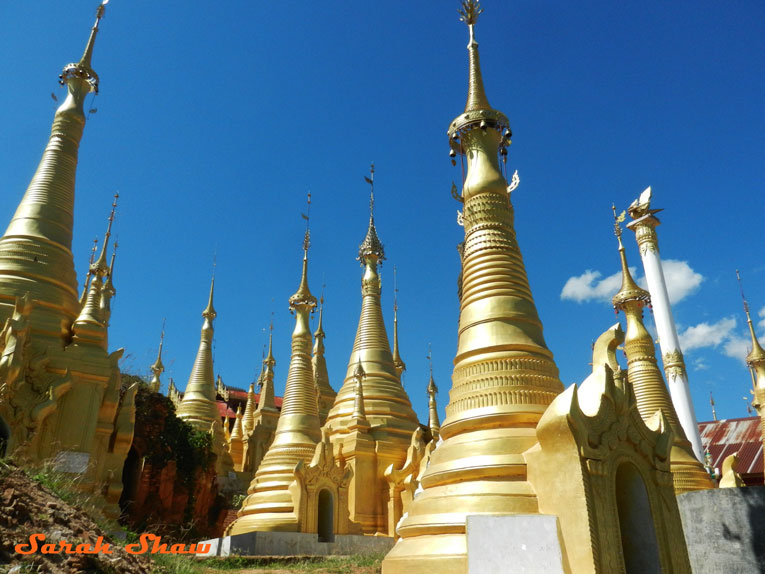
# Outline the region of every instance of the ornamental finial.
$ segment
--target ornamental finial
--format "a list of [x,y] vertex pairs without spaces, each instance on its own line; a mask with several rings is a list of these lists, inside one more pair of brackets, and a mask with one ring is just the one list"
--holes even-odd
[[742,282],[739,271],[737,268],[736,274],[739,285],[744,308],[752,342],[752,349],[746,358],[746,362],[750,367],[754,367],[757,365],[765,364],[765,351],[759,343],[752,320],[748,303],[744,294]]
[[458,10],[460,16],[460,20],[464,22],[470,27],[474,26],[477,21],[478,17],[483,11],[483,10],[480,6],[479,0],[464,0],[462,3],[462,8]]
[[622,232],[620,224],[625,218],[625,211],[617,216],[615,207],[612,203],[612,209],[614,216],[614,231],[619,243],[619,251],[622,269],[622,282],[620,290],[613,296],[612,301],[613,305],[616,310],[625,309],[625,303],[632,301],[638,301],[642,305],[650,305],[650,296],[649,292],[639,287],[635,282],[630,273],[626,256],[626,252],[621,240],[621,234]]
[[101,252],[97,260],[90,265],[90,270],[93,275],[97,275],[101,277],[108,275],[109,267],[106,262],[106,254],[111,233],[112,226],[115,218],[119,192],[115,193],[110,215],[108,219],[108,223],[107,228],[102,246]]
[[475,39],[474,26],[477,21],[479,15],[483,11],[478,0],[463,0],[462,7],[459,11],[460,19],[468,25],[470,36],[468,47],[469,53],[469,90],[467,102],[465,109],[465,113],[481,110],[492,110],[486,95],[483,84],[478,51],[478,44]]
[[208,304],[202,314],[203,317],[211,321],[215,319],[217,315],[213,305],[214,293],[214,289],[215,273],[213,270],[213,275],[211,281]]
[[621,214],[617,215],[615,207],[615,204],[612,203],[612,208],[614,220],[614,232],[618,240],[620,250],[624,248],[621,240],[622,230],[620,224],[625,220],[626,216],[626,212],[623,210]]
[[[304,255],[302,265],[302,271],[300,284],[297,292],[289,298],[289,307],[292,312],[299,306],[306,306],[311,313],[317,305],[317,300],[311,293],[308,285],[307,272],[307,268],[308,260],[307,256],[310,245],[310,241],[309,214],[301,214],[306,221],[306,231],[304,237],[303,245]],[[310,191],[307,198],[308,210],[310,210]]]
[[370,216],[368,230],[365,238],[359,248],[359,255],[357,259],[363,264],[367,258],[372,257],[381,262],[385,259],[384,252],[384,248],[377,234],[374,221],[374,176],[375,170],[373,162],[370,167],[370,177],[364,176],[364,180],[370,185]]
[[99,78],[91,66],[92,55],[96,36],[99,30],[99,25],[104,13],[106,4],[108,4],[109,0],[103,0],[99,6],[96,13],[96,20],[93,26],[83,55],[78,63],[72,63],[67,65],[59,77],[59,82],[62,86],[72,77],[84,79],[90,84],[92,90],[97,94],[99,85]]

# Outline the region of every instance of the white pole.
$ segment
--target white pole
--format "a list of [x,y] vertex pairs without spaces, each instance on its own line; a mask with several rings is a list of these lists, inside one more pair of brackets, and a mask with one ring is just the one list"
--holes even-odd
[[655,228],[661,223],[654,214],[660,210],[650,210],[651,189],[649,186],[630,207],[628,211],[633,220],[626,226],[635,232],[651,298],[654,318],[658,334],[665,374],[672,401],[680,423],[699,461],[704,461],[704,453],[690,391],[686,369],[669,301],[668,293],[658,248],[658,242]]

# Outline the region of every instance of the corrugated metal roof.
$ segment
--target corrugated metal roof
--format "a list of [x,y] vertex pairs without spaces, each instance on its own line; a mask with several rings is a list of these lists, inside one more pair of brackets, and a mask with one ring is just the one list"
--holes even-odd
[[710,452],[713,467],[721,469],[722,463],[727,456],[738,452],[738,466],[736,470],[741,474],[763,474],[763,457],[762,436],[759,417],[748,417],[698,423],[703,447]]

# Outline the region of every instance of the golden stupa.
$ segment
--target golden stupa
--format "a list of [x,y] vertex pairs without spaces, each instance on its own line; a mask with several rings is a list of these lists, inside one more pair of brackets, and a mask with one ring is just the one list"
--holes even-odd
[[316,299],[310,292],[307,275],[308,261],[309,234],[306,230],[300,287],[289,299],[290,309],[295,315],[295,328],[292,335],[292,350],[284,397],[274,439],[257,470],[237,519],[227,528],[227,534],[231,535],[256,530],[301,531],[301,514],[291,486],[295,480],[295,468],[298,463],[306,463],[310,461],[321,438],[321,434],[311,358],[311,334],[309,324],[309,315],[317,305]]
[[622,278],[621,288],[612,300],[615,309],[625,312],[627,326],[624,345],[624,351],[627,358],[629,380],[636,396],[638,409],[643,419],[647,421],[659,411],[665,416],[673,432],[673,444],[671,452],[671,465],[675,490],[677,494],[689,491],[713,488],[714,484],[709,474],[695,457],[691,446],[680,424],[663,377],[657,363],[653,338],[643,325],[642,310],[650,304],[650,294],[635,283],[628,268],[625,250],[621,240],[620,216],[615,224],[621,262]]
[[[359,260],[363,266],[361,314],[344,382],[327,417],[325,428],[334,448],[335,455],[342,454],[353,474],[349,488],[349,504],[350,520],[361,526],[365,534],[380,533],[393,536],[389,507],[388,485],[384,473],[391,464],[398,466],[404,462],[413,432],[420,427],[400,378],[403,367],[396,342],[396,359],[392,353],[383,319],[381,303],[381,282],[377,267],[385,258],[384,249],[376,230],[374,218],[374,166],[371,167],[370,217],[366,235],[359,248]],[[364,373],[362,405],[366,424],[360,426],[358,414],[359,369]]]
[[[474,26],[482,10],[476,0],[464,0],[460,14],[469,28],[469,90],[465,111],[452,122],[448,131],[453,156],[466,156],[468,166],[461,195],[465,240],[461,247],[462,269],[459,282],[460,314],[457,349],[450,396],[438,443],[427,456],[413,438],[409,463],[420,458],[425,468],[415,479],[420,484],[395,532],[401,537],[383,562],[383,573],[457,574],[468,571],[469,520],[490,517],[511,521],[536,513],[556,518],[561,570],[575,572],[659,571],[690,572],[677,503],[672,486],[669,458],[672,433],[664,411],[658,410],[648,422],[641,418],[631,384],[617,363],[615,350],[624,335],[616,325],[599,338],[593,353],[593,372],[580,386],[572,385],[564,392],[551,352],[546,348],[513,225],[514,212],[509,194],[515,188],[506,181],[498,158],[506,160],[511,134],[506,116],[490,107],[484,90]],[[635,529],[626,522],[624,502],[637,484],[645,493],[639,513],[642,526]],[[390,469],[391,484],[406,484]]]
[[92,66],[94,46],[106,2],[97,9],[96,20],[80,61],[66,65],[59,78],[68,95],[55,113],[50,137],[37,169],[4,235],[0,239],[0,320],[4,325],[0,334],[0,433],[7,443],[7,452],[35,464],[50,458],[58,470],[78,475],[81,489],[105,494],[107,512],[118,513],[116,504],[122,490],[122,467],[133,437],[136,385],[122,390],[118,362],[124,350],[108,353],[108,331],[111,299],[117,294],[113,284],[114,253],[107,264],[107,251],[116,200],[100,255],[92,259],[82,298],[78,298],[77,280],[71,251],[74,214],[75,180],[79,145],[85,125],[84,101],[88,94],[98,91],[99,78]]

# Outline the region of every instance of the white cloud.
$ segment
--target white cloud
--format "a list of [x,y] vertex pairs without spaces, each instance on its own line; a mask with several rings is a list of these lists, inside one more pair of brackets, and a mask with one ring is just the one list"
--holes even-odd
[[700,371],[709,369],[709,365],[708,365],[703,357],[694,358],[692,364],[694,371]]
[[687,328],[679,334],[681,348],[686,352],[695,349],[709,347],[716,347],[730,339],[735,338],[731,334],[736,325],[736,321],[735,316],[721,319],[715,323],[709,323],[705,322]]
[[[569,278],[563,288],[560,297],[564,300],[572,300],[578,302],[583,302],[592,300],[606,302],[610,302],[611,298],[617,293],[621,285],[621,271],[607,277],[600,279],[602,275],[600,271],[587,270],[582,275]],[[635,274],[635,268],[630,268],[631,273]]]
[[[619,289],[621,285],[621,271],[601,279],[603,273],[593,270],[587,270],[582,275],[571,277],[567,280],[560,295],[562,300],[572,300],[577,302],[594,301],[610,302],[611,298]],[[668,293],[671,304],[675,304],[695,292],[703,281],[704,277],[695,271],[684,261],[668,259],[662,263]],[[630,267],[630,272],[640,286],[647,288],[645,277],[637,277],[636,267]],[[765,325],[765,308],[763,308],[763,322]]]
[[723,347],[723,353],[727,356],[744,361],[751,348],[751,340],[737,335],[733,335],[726,342]]
[[761,331],[765,331],[765,306],[759,310],[758,315],[761,319],[760,320],[757,324],[757,328]]
[[697,291],[704,279],[702,275],[696,272],[690,267],[686,261],[667,259],[662,262],[663,270],[668,293],[671,305],[678,302]]

